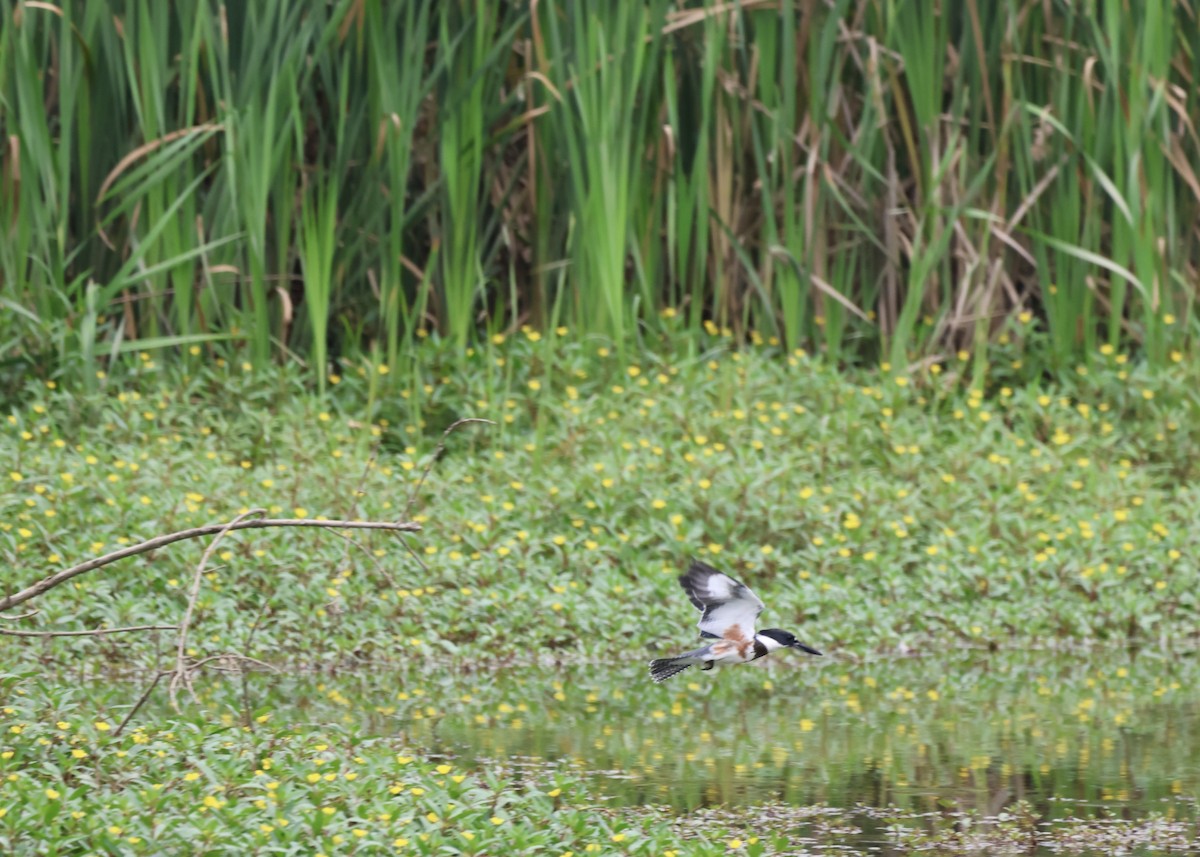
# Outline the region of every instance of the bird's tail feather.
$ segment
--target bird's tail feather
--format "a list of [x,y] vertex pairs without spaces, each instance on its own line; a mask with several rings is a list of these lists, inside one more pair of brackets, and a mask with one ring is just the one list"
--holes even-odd
[[656,659],[650,662],[649,667],[651,677],[656,683],[660,683],[693,665],[696,661],[689,657],[676,657]]

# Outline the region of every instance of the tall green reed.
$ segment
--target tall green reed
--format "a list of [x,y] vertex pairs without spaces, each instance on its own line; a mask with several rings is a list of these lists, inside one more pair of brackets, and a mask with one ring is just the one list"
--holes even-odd
[[664,225],[667,248],[665,270],[666,283],[660,300],[671,310],[686,306],[690,327],[699,330],[709,300],[705,292],[712,255],[710,244],[710,199],[714,165],[713,151],[726,151],[717,138],[725,129],[718,126],[718,117],[727,113],[718,111],[718,78],[727,59],[729,26],[725,15],[704,15],[699,26],[693,25],[668,40],[662,74],[662,87],[673,162],[666,190],[667,206]]
[[[620,4],[602,8],[571,0],[560,10],[546,5],[542,20],[553,57],[554,85],[565,97],[551,108],[557,138],[565,147],[563,173],[570,181],[570,213],[575,223],[570,251],[577,327],[605,334],[623,345],[630,318],[627,267],[636,196],[645,193],[646,162],[644,149],[657,102],[652,98],[657,78],[651,71],[658,54],[666,3]],[[643,289],[643,299],[654,299]]]
[[409,186],[420,107],[435,81],[426,71],[425,53],[430,32],[431,2],[387,3],[376,0],[366,5],[368,88],[371,113],[369,124],[377,131],[371,157],[378,163],[384,183],[385,218],[380,221],[379,306],[388,363],[397,367],[405,334],[419,324],[426,303],[428,276],[423,276],[410,288],[405,287],[406,278],[413,283],[412,262],[406,258],[405,234],[412,211]]
[[441,202],[434,245],[439,249],[440,266],[438,315],[441,329],[462,349],[474,327],[477,304],[485,284],[484,212],[488,205],[488,152],[493,123],[498,119],[504,55],[508,45],[500,38],[502,8],[482,0],[453,0],[440,4],[438,45],[445,58],[445,72],[439,94],[438,126]]
[[370,353],[378,339],[387,363],[398,363],[431,321],[461,354],[472,341],[527,324],[599,333],[624,345],[649,328],[699,335],[707,324],[740,337],[778,335],[781,347],[817,349],[833,360],[887,359],[896,368],[970,349],[977,379],[988,372],[989,343],[1013,328],[1008,317],[1028,312],[1047,333],[1045,353],[1029,365],[1071,366],[1100,346],[1142,350],[1155,365],[1171,359],[1193,330],[1200,160],[1194,87],[1200,55],[1183,3],[1133,7],[1102,0],[1094,13],[1037,14],[1010,0],[837,0],[829,4],[781,2],[585,5],[577,0],[513,3],[346,0],[315,6],[290,0],[238,5],[209,0],[104,2],[49,7],[0,0],[0,122],[5,134],[0,194],[0,340],[9,364],[92,374],[131,340],[172,348],[226,340],[257,362],[308,357],[321,377],[334,357]]

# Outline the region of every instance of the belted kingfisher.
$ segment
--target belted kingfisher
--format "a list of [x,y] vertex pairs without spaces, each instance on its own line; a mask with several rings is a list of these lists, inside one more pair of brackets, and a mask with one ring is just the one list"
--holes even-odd
[[654,682],[661,682],[696,664],[703,664],[702,670],[711,670],[714,666],[747,663],[782,648],[795,648],[819,657],[822,653],[798,641],[792,633],[777,629],[768,629],[755,633],[755,620],[764,608],[763,602],[745,585],[699,561],[693,561],[687,572],[679,577],[679,582],[695,607],[702,612],[699,624],[701,638],[715,639],[710,644],[677,657],[655,659],[648,665]]

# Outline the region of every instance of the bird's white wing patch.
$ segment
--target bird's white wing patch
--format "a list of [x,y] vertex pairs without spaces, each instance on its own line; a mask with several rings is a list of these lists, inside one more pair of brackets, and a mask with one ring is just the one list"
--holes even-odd
[[745,585],[697,560],[679,580],[692,602],[702,613],[699,625],[702,636],[738,638],[749,640],[754,639],[756,619],[764,608],[763,602]]
[[724,573],[716,572],[708,574],[704,581],[706,589],[706,601],[729,601],[735,599],[735,590],[742,585]]

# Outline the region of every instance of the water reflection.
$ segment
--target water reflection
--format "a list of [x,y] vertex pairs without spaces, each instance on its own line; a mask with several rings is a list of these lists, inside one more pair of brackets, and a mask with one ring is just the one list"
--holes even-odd
[[[404,725],[416,743],[437,742],[467,755],[503,758],[514,755],[570,764],[595,772],[605,791],[619,804],[666,803],[680,810],[777,800],[789,804],[894,807],[915,811],[974,810],[990,816],[1021,800],[1049,818],[1101,807],[1118,814],[1163,809],[1181,795],[1195,795],[1200,771],[1200,745],[1196,740],[1198,692],[1193,661],[1132,660],[1122,667],[1081,663],[1074,658],[963,656],[946,661],[895,662],[864,667],[843,666],[807,676],[798,685],[774,674],[766,681],[721,675],[722,687],[703,680],[664,695],[649,687],[609,704],[553,705],[468,717],[447,713],[435,722],[411,721]],[[953,685],[948,677],[965,675],[967,687]],[[929,674],[947,678],[930,687]]]
[[[377,734],[399,735],[420,750],[476,759],[504,760],[518,778],[524,765],[567,765],[589,774],[615,805],[662,804],[681,811],[773,802],[794,806],[870,807],[935,814],[976,812],[989,817],[1016,805],[1047,819],[1111,814],[1113,818],[1194,814],[1194,796],[1200,793],[1199,670],[1196,658],[1109,652],[1090,657],[1043,653],[988,655],[978,653],[855,664],[833,660],[681,676],[677,684],[652,685],[637,667],[522,668],[468,673],[446,664],[346,673],[331,677],[256,677],[250,691],[255,711],[270,710],[274,721],[351,722]],[[242,703],[240,681],[205,685],[206,701],[236,723]]]

